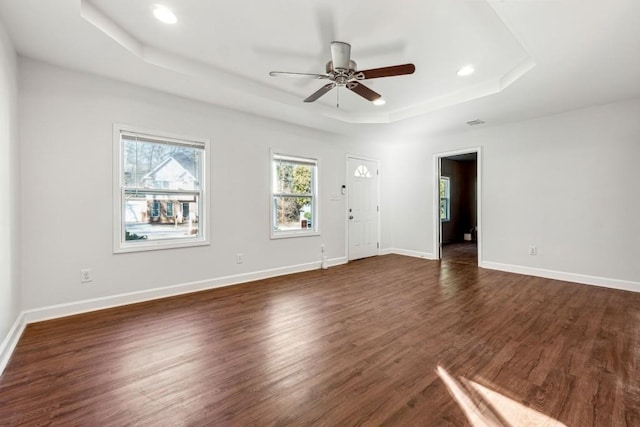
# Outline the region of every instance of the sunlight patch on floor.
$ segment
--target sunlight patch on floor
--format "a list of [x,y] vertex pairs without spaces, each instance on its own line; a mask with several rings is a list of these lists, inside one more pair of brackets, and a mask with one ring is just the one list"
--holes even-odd
[[460,382],[455,379],[442,367],[438,365],[436,372],[447,387],[451,395],[459,405],[473,427],[502,427],[511,426],[534,427],[566,427],[566,425],[558,421],[475,382],[461,377]]

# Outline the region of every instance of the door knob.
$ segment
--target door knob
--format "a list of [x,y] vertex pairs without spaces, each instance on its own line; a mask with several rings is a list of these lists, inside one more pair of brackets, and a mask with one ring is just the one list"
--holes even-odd
[[349,218],[350,220],[354,218],[353,215],[350,215]]

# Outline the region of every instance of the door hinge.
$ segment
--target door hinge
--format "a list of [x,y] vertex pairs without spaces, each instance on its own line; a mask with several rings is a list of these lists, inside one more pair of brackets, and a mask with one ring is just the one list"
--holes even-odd
[[379,169],[376,170],[376,175],[379,175]]
[[379,242],[377,242],[377,247],[379,250],[380,244],[379,246]]
[[379,212],[379,206],[377,206],[377,212]]

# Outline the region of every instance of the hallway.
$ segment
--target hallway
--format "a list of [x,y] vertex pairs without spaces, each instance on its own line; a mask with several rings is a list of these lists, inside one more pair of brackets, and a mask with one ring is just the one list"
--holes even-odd
[[453,262],[461,264],[473,265],[478,266],[478,255],[477,242],[464,242],[462,243],[452,243],[443,245],[442,250],[442,261],[447,262]]

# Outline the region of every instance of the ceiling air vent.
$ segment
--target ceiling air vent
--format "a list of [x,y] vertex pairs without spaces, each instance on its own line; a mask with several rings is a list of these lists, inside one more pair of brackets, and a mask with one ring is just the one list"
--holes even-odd
[[473,120],[466,122],[467,125],[472,126],[480,125],[485,123],[486,122],[480,119],[476,119],[474,120]]

